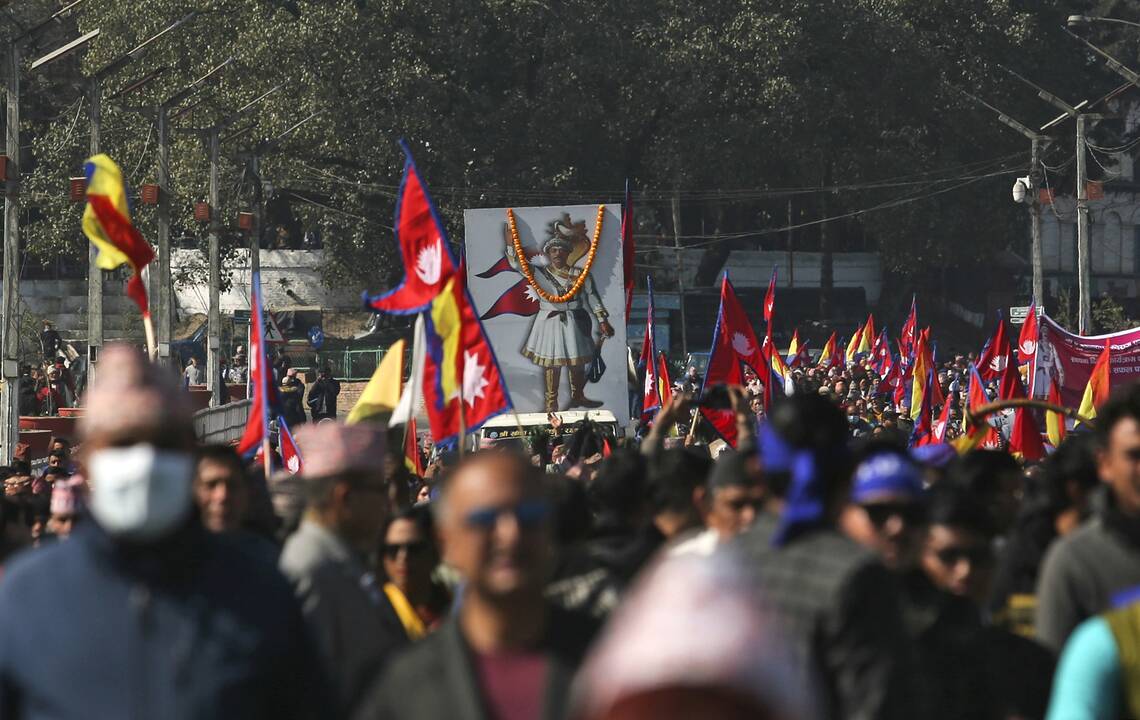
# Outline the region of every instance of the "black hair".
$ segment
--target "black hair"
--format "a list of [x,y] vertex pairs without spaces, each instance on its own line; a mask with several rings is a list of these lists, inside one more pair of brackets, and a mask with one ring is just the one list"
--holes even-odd
[[[814,451],[816,458],[817,471],[827,480],[829,493],[841,491],[844,499],[853,467],[847,448],[849,431],[846,417],[837,405],[820,395],[796,394],[775,404],[769,419],[773,430],[790,446],[797,449]],[[786,493],[790,480],[790,473],[765,472],[764,484],[774,496],[783,497]]]
[[1096,436],[1100,447],[1107,448],[1110,434],[1114,428],[1121,420],[1130,418],[1140,423],[1140,384],[1131,384],[1121,391],[1114,393],[1106,403],[1097,410],[1096,425]]
[[1047,493],[1047,505],[1054,515],[1067,508],[1072,504],[1067,485],[1074,482],[1082,491],[1091,491],[1100,485],[1100,481],[1096,464],[1094,435],[1083,433],[1069,436],[1043,463],[1041,476]]
[[661,452],[649,466],[649,478],[651,505],[654,512],[662,512],[666,511],[683,512],[692,508],[693,490],[704,485],[712,466],[712,460],[707,456],[702,456],[687,449],[672,449]]
[[434,520],[430,511],[426,506],[412,506],[390,515],[383,525],[383,529],[379,536],[381,545],[385,544],[387,533],[393,523],[399,520],[409,520],[413,522],[425,540],[434,547],[436,543],[434,531]]
[[951,483],[944,483],[934,487],[928,496],[927,511],[928,524],[949,526],[974,532],[988,538],[995,534],[990,514],[984,504],[965,488]]
[[1009,454],[998,450],[975,450],[956,460],[948,470],[948,480],[978,498],[990,498],[1000,491],[999,478],[1006,475],[1015,475],[1020,473],[1021,469],[1016,460]]
[[553,512],[554,539],[558,545],[569,546],[584,540],[589,534],[591,527],[590,505],[587,496],[587,491],[581,482],[567,478],[563,475],[555,474],[547,474],[544,481],[547,495],[550,499]]
[[648,470],[645,457],[639,452],[624,449],[615,452],[598,464],[597,472],[587,488],[587,496],[591,507],[595,515],[605,515],[628,522],[640,515],[645,505],[648,480]]
[[246,474],[245,463],[240,456],[231,446],[218,444],[207,444],[197,449],[196,465],[206,460],[229,466],[233,469],[244,479]]

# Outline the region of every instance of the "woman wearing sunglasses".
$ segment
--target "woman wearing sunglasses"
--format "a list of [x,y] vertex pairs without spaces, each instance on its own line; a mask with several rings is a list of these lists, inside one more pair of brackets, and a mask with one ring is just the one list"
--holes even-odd
[[391,517],[382,535],[381,562],[386,582],[384,586],[385,595],[402,624],[410,640],[417,640],[434,630],[446,615],[451,599],[447,589],[433,580],[432,574],[439,562],[439,556],[435,541],[430,510],[425,506],[410,508]]

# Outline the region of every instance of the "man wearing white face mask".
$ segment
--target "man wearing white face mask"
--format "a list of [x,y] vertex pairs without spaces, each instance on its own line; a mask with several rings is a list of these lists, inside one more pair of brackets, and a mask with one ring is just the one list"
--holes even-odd
[[18,557],[6,569],[0,588],[0,718],[310,718],[319,716],[325,695],[303,629],[303,620],[284,579],[269,564],[244,551],[225,535],[206,533],[193,510],[192,493],[194,430],[184,394],[171,378],[127,347],[108,347],[79,425],[84,444],[80,458],[91,486],[89,509],[93,522],[79,523],[68,542]]

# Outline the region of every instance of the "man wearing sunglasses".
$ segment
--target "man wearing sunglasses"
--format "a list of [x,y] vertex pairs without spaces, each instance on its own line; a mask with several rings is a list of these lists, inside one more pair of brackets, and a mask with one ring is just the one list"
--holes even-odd
[[317,647],[326,674],[336,690],[339,714],[348,715],[390,655],[408,641],[402,625],[387,601],[367,559],[377,546],[388,515],[388,489],[383,469],[385,450],[384,434],[368,424],[345,426],[334,422],[303,426],[295,437],[305,464],[302,475],[307,495],[306,512],[298,529],[286,541],[280,559],[280,570],[292,581],[309,629]]
[[720,544],[727,542],[750,527],[762,510],[765,497],[760,481],[758,464],[754,453],[729,450],[723,452],[714,465],[708,481],[708,491],[704,497],[704,520],[706,529],[676,544],[670,552],[673,556],[693,554],[706,556],[712,554]]
[[408,720],[439,718],[561,718],[565,708],[570,681],[595,631],[592,619],[553,607],[544,600],[543,591],[550,569],[550,514],[538,470],[522,456],[493,450],[474,454],[455,469],[434,507],[444,561],[460,573],[465,584],[456,615],[434,633],[395,659],[371,690],[356,719],[397,718]]
[[885,449],[871,453],[858,466],[854,476],[850,502],[845,508],[841,517],[841,525],[848,536],[879,555],[884,565],[895,571],[906,571],[916,567],[925,529],[923,493],[919,469],[899,451]]

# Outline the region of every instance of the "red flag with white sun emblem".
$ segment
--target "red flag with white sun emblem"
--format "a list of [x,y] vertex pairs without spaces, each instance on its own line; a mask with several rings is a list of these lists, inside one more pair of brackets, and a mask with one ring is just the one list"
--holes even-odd
[[[722,280],[721,299],[708,366],[701,391],[718,384],[733,385],[744,385],[743,367],[747,365],[759,378],[769,378],[769,369],[754,331],[726,274]],[[701,407],[701,414],[734,449],[737,443],[735,417],[731,410],[721,410]]]
[[524,277],[502,294],[480,319],[484,321],[504,314],[514,314],[522,316],[531,316],[537,313],[539,306],[539,299],[534,289]]
[[[431,311],[424,314],[429,321],[428,350],[425,354],[423,392],[433,441],[438,445],[449,445],[458,438],[461,428],[472,433],[489,419],[512,409],[510,396],[495,356],[466,288],[465,271],[460,266],[450,286],[450,294],[442,294],[433,302]],[[454,378],[455,390],[444,391],[453,384],[444,378],[449,376]]]
[[405,154],[405,164],[396,207],[395,234],[403,265],[406,270],[405,279],[394,289],[374,296],[364,292],[363,301],[366,309],[397,314],[409,314],[424,310],[443,289],[449,279],[456,271],[456,264],[449,249],[447,235],[413,160],[409,148],[401,141],[400,145]]

